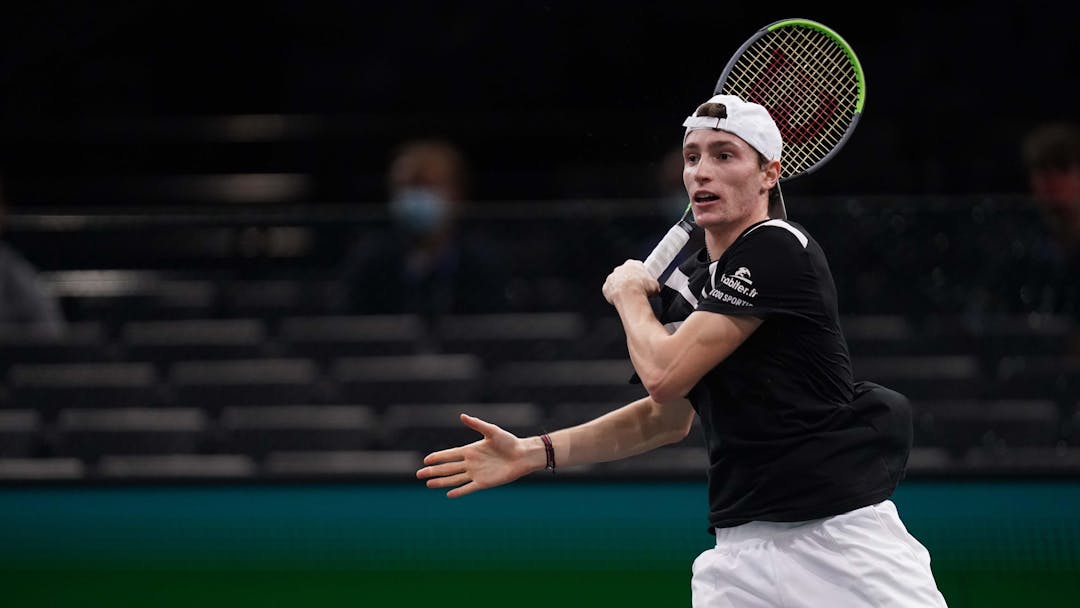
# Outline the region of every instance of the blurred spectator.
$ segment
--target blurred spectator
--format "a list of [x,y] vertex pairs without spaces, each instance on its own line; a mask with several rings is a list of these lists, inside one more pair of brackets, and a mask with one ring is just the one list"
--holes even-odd
[[1042,213],[1047,228],[1050,234],[1062,248],[1062,253],[1076,261],[1076,257],[1080,252],[1080,124],[1070,123],[1049,123],[1040,126],[1030,132],[1024,140],[1022,150],[1024,164],[1029,182],[1030,194]]
[[388,172],[390,230],[369,230],[359,235],[347,253],[342,267],[343,306],[349,314],[417,313],[430,319],[446,313],[459,314],[502,311],[507,305],[508,263],[505,256],[489,235],[467,230],[458,220],[468,197],[468,168],[462,151],[450,142],[433,139],[419,139],[406,142],[395,151]]
[[968,301],[968,312],[974,314],[976,319],[982,315],[1036,313],[1068,315],[1080,319],[1080,125],[1062,122],[1041,124],[1030,130],[1023,139],[1020,149],[1031,205],[1030,209],[998,217],[985,249],[993,253],[980,261],[979,289]]
[[[61,336],[65,330],[66,322],[58,300],[41,280],[37,270],[21,253],[4,240],[0,240],[0,325],[14,326],[21,330],[48,336]],[[2,177],[0,180],[0,236],[2,236],[6,207],[6,202],[4,198]]]

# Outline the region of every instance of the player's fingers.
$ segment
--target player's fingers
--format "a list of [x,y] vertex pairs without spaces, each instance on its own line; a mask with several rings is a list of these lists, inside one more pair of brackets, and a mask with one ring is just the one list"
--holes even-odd
[[461,421],[468,427],[481,433],[486,437],[493,433],[498,427],[482,420],[463,413],[460,416]]
[[423,460],[424,465],[431,465],[446,462],[463,460],[463,455],[460,447],[456,447],[435,452],[428,454]]
[[456,498],[473,492],[482,489],[474,480],[462,486],[448,491],[446,495],[449,498]]
[[425,467],[417,471],[417,477],[421,479],[436,477],[444,477],[461,473],[465,471],[465,465],[463,461],[457,461],[433,466]]
[[469,475],[466,473],[461,473],[443,477],[438,477],[430,479],[426,482],[426,486],[430,488],[440,488],[458,486],[471,481]]

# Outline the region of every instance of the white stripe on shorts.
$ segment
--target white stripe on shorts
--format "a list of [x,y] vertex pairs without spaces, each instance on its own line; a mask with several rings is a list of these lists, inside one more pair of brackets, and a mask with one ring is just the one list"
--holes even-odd
[[692,600],[694,608],[821,607],[946,607],[946,602],[937,587],[931,570],[929,553],[904,527],[892,502],[887,501],[823,519],[792,523],[752,522],[737,527],[717,529],[717,545],[697,556],[692,569]]

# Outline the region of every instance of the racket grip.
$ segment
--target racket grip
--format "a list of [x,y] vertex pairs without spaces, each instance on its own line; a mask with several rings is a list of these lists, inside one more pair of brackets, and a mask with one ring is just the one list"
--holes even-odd
[[658,279],[688,242],[694,225],[681,221],[674,225],[652,251],[644,262],[647,271],[654,279]]

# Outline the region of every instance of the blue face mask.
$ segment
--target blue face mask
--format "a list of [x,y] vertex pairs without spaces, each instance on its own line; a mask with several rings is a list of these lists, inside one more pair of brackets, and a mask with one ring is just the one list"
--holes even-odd
[[434,191],[426,188],[408,188],[401,191],[391,200],[390,209],[391,216],[401,226],[414,233],[426,233],[430,232],[440,225],[447,217],[449,212],[449,204]]

